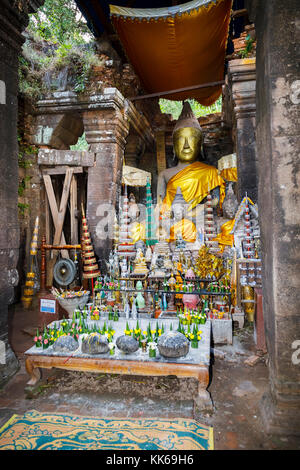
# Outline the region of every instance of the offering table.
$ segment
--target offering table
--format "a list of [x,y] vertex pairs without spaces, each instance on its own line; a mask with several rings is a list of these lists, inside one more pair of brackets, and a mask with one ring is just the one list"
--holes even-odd
[[[41,378],[41,368],[49,369],[54,368],[87,372],[150,376],[167,376],[174,375],[180,378],[195,378],[198,382],[198,388],[197,395],[193,399],[199,409],[211,409],[212,405],[210,395],[207,389],[209,382],[210,346],[211,324],[209,320],[201,326],[202,338],[197,349],[191,348],[186,356],[178,358],[170,358],[162,357],[157,350],[156,358],[151,357],[140,349],[134,353],[126,354],[116,348],[114,356],[109,353],[93,355],[81,353],[81,338],[79,338],[79,346],[77,351],[66,353],[52,351],[52,346],[45,350],[34,346],[25,352],[26,360],[26,370],[30,377],[27,385],[34,388]],[[116,332],[115,338],[122,335],[126,324],[125,320],[121,319],[117,322],[111,322]],[[175,331],[176,327],[174,320],[166,319],[162,322],[165,328],[171,323]],[[148,320],[141,319],[139,322],[142,329],[147,328]],[[129,325],[132,326],[137,322],[129,319]],[[151,323],[154,329],[157,321],[152,319]],[[93,320],[93,324],[98,322]]]

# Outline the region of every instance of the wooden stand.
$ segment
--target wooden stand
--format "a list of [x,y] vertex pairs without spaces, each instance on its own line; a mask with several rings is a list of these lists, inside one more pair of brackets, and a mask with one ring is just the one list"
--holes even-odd
[[204,364],[180,364],[176,363],[148,362],[119,360],[95,358],[85,358],[42,355],[28,355],[25,364],[27,373],[30,375],[30,379],[26,385],[35,387],[41,378],[41,373],[40,368],[45,368],[47,369],[56,368],[75,371],[111,373],[131,375],[154,376],[166,376],[173,375],[184,378],[196,378],[198,381],[198,390],[197,394],[194,398],[195,405],[201,410],[212,410],[212,404],[209,392],[206,390],[209,383],[209,366]]

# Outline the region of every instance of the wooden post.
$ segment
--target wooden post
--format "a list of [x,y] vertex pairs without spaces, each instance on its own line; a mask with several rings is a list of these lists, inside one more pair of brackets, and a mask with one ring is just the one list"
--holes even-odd
[[[43,174],[43,178],[45,186],[48,199],[48,203],[51,211],[53,222],[56,230],[56,226],[58,217],[58,212],[56,200],[51,180],[51,176],[47,174]],[[67,250],[62,250],[61,254],[63,258],[69,258],[69,254]],[[66,242],[65,237],[63,232],[62,230],[61,239],[61,244],[65,246]],[[46,236],[47,243],[50,243],[50,239],[48,240]],[[50,228],[49,230],[49,238],[50,236]],[[47,211],[46,214],[47,216]],[[47,232],[46,233],[48,236]]]
[[[53,243],[53,245],[59,245],[62,236],[62,232],[67,205],[69,194],[71,181],[73,174],[73,168],[68,168],[66,172],[60,205],[59,212],[58,210],[55,226],[55,233]],[[52,258],[48,263],[47,278],[47,284],[52,286],[53,278],[53,271],[56,260],[58,255],[58,251],[53,251]],[[48,175],[44,175],[44,180]],[[62,243],[65,244],[65,241]],[[50,205],[51,208],[51,202]]]
[[164,131],[160,131],[156,133],[156,142],[157,162],[157,170],[158,174],[162,171],[166,169],[166,163],[165,142],[165,133]]
[[71,234],[70,241],[71,245],[75,245],[78,244],[78,225],[77,208],[78,210],[77,203],[77,179],[75,175],[73,174],[70,187],[70,216]]

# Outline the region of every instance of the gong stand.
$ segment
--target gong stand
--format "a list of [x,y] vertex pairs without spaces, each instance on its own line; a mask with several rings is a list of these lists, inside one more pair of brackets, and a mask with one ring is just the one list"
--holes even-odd
[[44,234],[42,238],[41,249],[41,276],[40,291],[42,292],[46,292],[46,277],[47,269],[46,254],[46,250],[59,250],[57,251],[66,250],[70,250],[74,249],[81,250],[81,246],[80,244],[74,245],[54,245],[46,244],[46,238]]

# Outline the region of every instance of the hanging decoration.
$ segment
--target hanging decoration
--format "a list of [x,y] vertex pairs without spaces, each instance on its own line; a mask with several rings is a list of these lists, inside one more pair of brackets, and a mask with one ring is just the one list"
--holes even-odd
[[[231,10],[233,0],[194,0],[187,3],[170,7],[154,9],[137,9],[110,5],[111,20],[128,57],[146,92],[151,93],[156,93],[220,81],[224,79],[224,65]],[[192,97],[205,106],[209,106],[217,100],[222,90],[220,85],[166,95],[169,100],[183,100]]]

